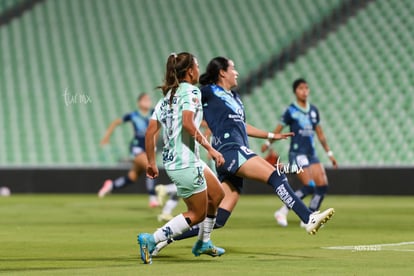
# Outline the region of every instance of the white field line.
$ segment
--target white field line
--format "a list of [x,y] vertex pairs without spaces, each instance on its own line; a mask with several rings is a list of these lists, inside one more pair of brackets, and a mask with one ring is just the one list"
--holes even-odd
[[402,249],[396,248],[389,248],[392,247],[396,247],[408,245],[414,245],[414,241],[411,241],[407,242],[393,243],[385,244],[381,244],[361,245],[341,246],[323,247],[321,248],[323,249],[336,250],[341,250],[362,251],[380,251],[382,250],[397,251],[414,252],[414,248],[412,249],[408,249],[400,248]]

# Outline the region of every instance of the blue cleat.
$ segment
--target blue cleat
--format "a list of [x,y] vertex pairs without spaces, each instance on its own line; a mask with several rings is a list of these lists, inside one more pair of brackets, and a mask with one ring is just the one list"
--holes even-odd
[[211,255],[209,256],[215,257],[223,255],[225,252],[226,251],[222,248],[214,246],[210,239],[208,242],[204,242],[200,240],[198,240],[195,244],[192,249],[192,253],[196,256],[200,256],[202,254]]
[[156,244],[152,234],[146,233],[140,233],[137,238],[140,248],[140,250],[141,258],[144,264],[151,264],[152,262],[152,258],[151,254],[154,250],[156,246]]

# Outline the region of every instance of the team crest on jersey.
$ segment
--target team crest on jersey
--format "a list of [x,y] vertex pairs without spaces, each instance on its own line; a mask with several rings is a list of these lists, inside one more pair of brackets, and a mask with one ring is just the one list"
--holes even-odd
[[200,101],[199,100],[197,97],[193,97],[192,99],[193,103],[194,103],[198,105]]
[[315,111],[313,109],[310,113],[310,116],[313,123],[316,123],[317,121],[317,115]]

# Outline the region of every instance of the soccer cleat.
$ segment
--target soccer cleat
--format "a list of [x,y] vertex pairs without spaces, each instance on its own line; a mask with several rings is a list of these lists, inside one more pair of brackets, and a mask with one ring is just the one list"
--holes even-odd
[[168,240],[160,242],[155,246],[155,248],[151,254],[151,256],[157,256],[161,250],[165,248],[167,246],[175,240],[172,239],[168,239]]
[[101,188],[98,193],[98,197],[102,198],[108,194],[113,190],[113,185],[112,180],[106,180]]
[[208,242],[204,242],[200,240],[198,240],[195,244],[192,249],[192,253],[196,256],[200,256],[202,254],[211,255],[209,256],[215,257],[223,255],[225,252],[226,251],[222,248],[214,246],[210,239]]
[[168,194],[164,186],[165,185],[160,184],[155,187],[155,191],[157,196],[157,200],[160,206],[164,206],[166,202],[168,199]]
[[154,250],[156,246],[153,235],[148,233],[140,233],[137,238],[140,247],[140,251],[141,259],[142,260],[144,264],[151,264],[152,260],[151,255]]
[[302,228],[306,228],[307,224],[302,221],[300,223],[300,227]]
[[157,218],[159,222],[164,222],[162,221],[166,222],[170,221],[170,220],[175,217],[170,214],[162,213],[163,214],[159,214],[157,217]]
[[334,212],[335,212],[333,208],[330,208],[321,213],[319,211],[312,213],[309,217],[309,222],[307,223],[305,228],[308,233],[312,235],[316,234],[316,233],[322,225],[328,221],[334,214]]
[[288,226],[287,215],[282,212],[278,210],[274,213],[274,217],[279,225],[283,227],[287,227]]
[[149,203],[149,207],[152,208],[156,208],[160,206],[159,202],[156,200],[150,200]]

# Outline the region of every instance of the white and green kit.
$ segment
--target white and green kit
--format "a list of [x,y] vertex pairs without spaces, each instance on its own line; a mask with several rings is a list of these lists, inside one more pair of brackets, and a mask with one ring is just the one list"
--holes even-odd
[[188,83],[184,82],[179,85],[174,96],[170,100],[171,90],[157,104],[151,119],[156,120],[162,124],[163,128],[163,137],[164,145],[162,154],[163,156],[163,163],[167,173],[177,186],[178,196],[185,198],[202,191],[207,188],[203,170],[205,163],[200,160],[199,145],[191,135],[183,129],[183,111],[190,111],[194,113],[194,122],[196,127],[200,126],[203,116],[203,112],[201,100],[201,92],[199,88]]

